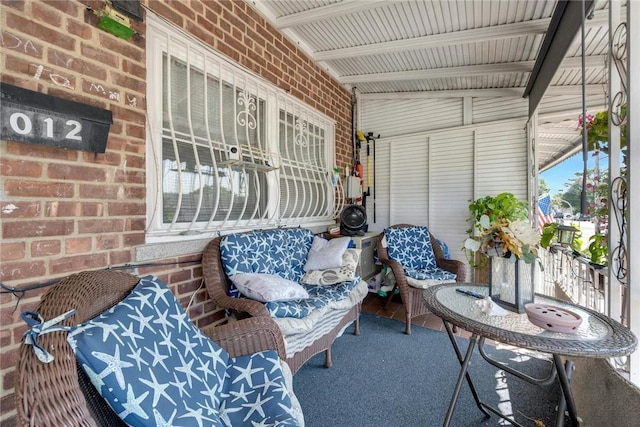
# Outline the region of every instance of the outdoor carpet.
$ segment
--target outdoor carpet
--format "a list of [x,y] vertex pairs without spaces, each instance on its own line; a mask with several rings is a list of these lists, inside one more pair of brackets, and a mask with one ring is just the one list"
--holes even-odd
[[[414,326],[411,335],[404,335],[404,324],[398,321],[364,313],[360,317],[361,335],[352,335],[353,326],[349,326],[342,336],[335,341],[332,347],[333,368],[324,368],[324,352],[314,356],[294,375],[294,390],[302,406],[307,427],[323,426],[442,426],[460,367],[447,333]],[[557,379],[552,385],[543,387],[527,383],[487,363],[475,349],[469,370],[482,400],[508,414],[525,426],[536,426],[535,420],[541,420],[547,427],[555,425],[555,410],[561,392]],[[511,347],[485,345],[486,352],[493,358],[507,363],[533,377],[545,378],[550,368],[550,359],[538,353],[518,351]],[[485,418],[476,405],[465,380],[450,425],[457,427],[510,425],[495,415]],[[468,339],[458,338],[462,353],[466,351]]]

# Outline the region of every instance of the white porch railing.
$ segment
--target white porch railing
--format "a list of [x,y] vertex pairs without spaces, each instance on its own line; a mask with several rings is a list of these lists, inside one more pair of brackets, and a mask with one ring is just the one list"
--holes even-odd
[[[536,280],[536,287],[535,292],[565,300],[567,300],[611,317],[608,303],[609,291],[608,268],[592,265],[587,258],[575,254],[571,249],[555,246],[547,250],[542,249],[540,254],[544,269],[539,276],[541,280]],[[629,378],[629,357],[611,359],[612,364],[624,377]],[[629,327],[624,303],[618,312],[622,314],[621,318],[614,319]],[[622,288],[619,293],[624,296],[627,291]]]
[[[552,247],[551,250],[542,250],[541,257],[544,268],[541,275],[541,279],[536,284],[536,292],[562,299],[568,299],[572,302],[610,316],[607,307],[606,300],[608,293],[608,269],[592,265],[586,257],[575,255],[571,249],[560,247]],[[624,324],[624,319],[615,319]]]

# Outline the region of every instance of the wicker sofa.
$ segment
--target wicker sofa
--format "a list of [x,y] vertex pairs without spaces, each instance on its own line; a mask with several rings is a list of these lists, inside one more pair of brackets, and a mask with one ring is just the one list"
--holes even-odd
[[[347,326],[354,322],[354,334],[359,334],[359,316],[361,303],[367,293],[367,284],[356,274],[354,279],[329,285],[308,284],[302,282],[305,275],[304,266],[315,236],[310,229],[297,228],[291,229],[263,230],[231,234],[215,238],[206,247],[203,254],[203,274],[208,292],[217,305],[232,310],[238,317],[270,317],[278,324],[284,339],[286,351],[286,360],[294,374],[313,355],[325,350],[325,366],[331,367],[331,345]],[[309,298],[283,302],[263,302],[241,296],[236,291],[229,277],[239,273],[275,275],[301,284],[308,292]]]
[[[151,275],[142,279],[119,270],[81,272],[70,276],[45,293],[35,313],[25,312],[22,317],[31,319],[32,327],[25,336],[32,337],[21,346],[17,369],[16,390],[17,424],[21,426],[110,426],[138,425],[170,419],[172,413],[179,425],[202,425],[202,419],[209,425],[239,425],[242,408],[234,408],[225,400],[224,393],[231,393],[239,383],[244,388],[244,382],[234,378],[247,361],[254,372],[263,361],[272,361],[263,367],[264,381],[258,381],[259,372],[244,392],[256,396],[265,395],[267,380],[276,397],[263,397],[263,402],[276,402],[277,407],[263,407],[264,413],[254,415],[260,421],[278,416],[274,421],[287,425],[304,425],[303,415],[292,390],[292,378],[286,363],[280,363],[284,354],[284,344],[277,326],[268,318],[256,318],[198,329],[190,322],[169,289]],[[293,406],[289,414],[277,401],[284,393],[289,396]],[[44,349],[52,359],[44,364],[35,347]],[[112,398],[124,394],[117,383],[117,379],[127,388],[127,398]],[[97,370],[89,368],[92,362],[85,359],[89,355],[97,360]],[[59,324],[47,325],[54,318],[64,318]],[[164,336],[162,341],[154,339],[155,330]],[[275,387],[284,380],[284,391]],[[153,311],[164,312],[162,316],[152,316]],[[114,350],[104,348],[114,343]],[[174,370],[171,363],[173,359],[177,359]],[[170,384],[160,384],[170,378]],[[214,351],[200,352],[200,348]],[[209,338],[215,342],[207,344]]]
[[[411,319],[428,312],[423,300],[422,295],[425,288],[434,284],[457,282],[464,282],[466,278],[466,267],[463,262],[447,258],[440,243],[426,227],[407,224],[396,224],[385,229],[377,243],[377,253],[382,264],[391,268],[395,281],[394,289],[398,288],[405,312],[405,334],[411,334]],[[395,293],[391,291],[390,298]]]

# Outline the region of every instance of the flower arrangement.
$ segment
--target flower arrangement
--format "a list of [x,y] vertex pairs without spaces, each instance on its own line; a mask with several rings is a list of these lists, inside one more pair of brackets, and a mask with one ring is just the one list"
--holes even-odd
[[519,259],[529,264],[538,260],[538,249],[540,245],[540,236],[527,219],[527,203],[519,200],[511,193],[502,193],[496,196],[487,196],[470,203],[469,208],[472,215],[469,219],[473,227],[467,231],[470,237],[465,240],[464,249],[467,253],[469,261],[474,267],[482,267],[486,265],[489,256],[497,256],[509,258],[512,263]]
[[473,252],[478,252],[485,256],[491,256],[508,257],[513,263],[517,259],[521,259],[526,263],[531,264],[537,260],[537,252],[540,245],[540,237],[535,229],[532,228],[529,222],[521,220],[517,220],[511,221],[504,218],[494,222],[490,222],[488,215],[483,215],[480,220],[483,230],[480,235],[469,237],[465,242],[465,248]]

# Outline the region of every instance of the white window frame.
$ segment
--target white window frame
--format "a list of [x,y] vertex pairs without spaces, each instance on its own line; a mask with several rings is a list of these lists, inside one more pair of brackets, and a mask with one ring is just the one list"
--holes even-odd
[[[146,146],[147,220],[146,239],[148,243],[208,238],[220,234],[248,229],[302,226],[309,227],[325,226],[334,223],[335,197],[331,185],[331,172],[335,162],[335,122],[273,85],[220,55],[204,44],[151,13],[147,14],[147,142]],[[241,88],[234,79],[244,79],[257,87],[252,94],[265,99],[265,134],[264,149],[276,157],[272,162],[277,169],[268,171],[251,170],[246,173],[253,178],[258,173],[265,174],[268,201],[263,215],[249,219],[228,219],[212,222],[163,222],[162,156],[163,124],[162,98],[163,94],[163,55],[169,51],[171,56],[183,56],[189,64],[202,65],[206,61],[207,65],[203,66],[206,73],[234,83],[234,90]],[[295,114],[303,122],[322,129],[324,136],[324,147],[320,155],[324,155],[324,161],[309,167],[316,178],[322,176],[322,181],[317,179],[307,186],[319,194],[324,191],[325,204],[321,207],[306,194],[296,196],[296,203],[304,207],[297,210],[290,209],[286,215],[282,215],[280,203],[280,182],[288,175],[286,165],[298,161],[279,154],[280,130],[280,110]],[[310,172],[300,173],[299,180],[311,179]],[[218,75],[211,73],[214,69],[218,70]],[[182,45],[182,50],[175,48]],[[326,173],[320,172],[323,167]]]

